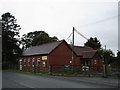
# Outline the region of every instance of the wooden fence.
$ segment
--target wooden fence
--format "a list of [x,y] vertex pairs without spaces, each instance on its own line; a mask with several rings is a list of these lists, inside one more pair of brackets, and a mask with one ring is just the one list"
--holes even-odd
[[[93,75],[104,75],[104,70],[103,66],[98,67],[92,66],[88,67],[84,67],[80,65],[51,65],[45,64],[47,65],[40,65],[36,66],[38,65],[34,65],[26,66],[27,65],[22,66],[22,69],[21,70],[32,72],[37,73],[45,72],[52,73],[76,73],[80,74]],[[111,67],[113,68],[109,67],[107,69],[107,74],[110,75],[116,75],[120,74],[120,68],[118,67]],[[8,69],[20,70],[20,66],[16,65],[10,65],[9,64]]]

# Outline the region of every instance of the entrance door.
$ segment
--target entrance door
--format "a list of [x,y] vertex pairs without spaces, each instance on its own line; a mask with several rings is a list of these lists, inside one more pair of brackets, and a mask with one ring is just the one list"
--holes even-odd
[[87,60],[83,60],[82,63],[82,70],[84,71],[88,71],[89,70],[89,66],[90,62]]

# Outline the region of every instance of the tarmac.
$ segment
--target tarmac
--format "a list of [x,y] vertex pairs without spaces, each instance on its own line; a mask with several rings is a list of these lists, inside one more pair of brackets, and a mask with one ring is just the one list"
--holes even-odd
[[59,76],[51,76],[49,77],[59,78],[63,79],[72,80],[83,82],[90,83],[94,84],[105,85],[116,88],[120,88],[120,82],[119,84],[120,78],[113,78],[107,77],[109,78],[101,77],[73,77]]

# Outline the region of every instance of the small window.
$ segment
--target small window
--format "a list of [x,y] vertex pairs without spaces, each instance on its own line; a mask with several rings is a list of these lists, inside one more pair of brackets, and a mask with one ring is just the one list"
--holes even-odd
[[35,62],[34,57],[32,60],[32,63],[34,66]]
[[22,59],[20,59],[20,65],[22,65]]
[[28,58],[28,65],[30,65],[30,58]]
[[40,62],[40,58],[37,59],[37,63],[39,66]]
[[82,65],[84,66],[88,66],[89,64],[88,60],[82,60]]
[[44,61],[42,63],[44,68],[45,66],[46,68],[46,62]]
[[26,65],[26,59],[24,59],[24,65]]
[[96,62],[98,61],[94,60],[94,64],[96,64]]

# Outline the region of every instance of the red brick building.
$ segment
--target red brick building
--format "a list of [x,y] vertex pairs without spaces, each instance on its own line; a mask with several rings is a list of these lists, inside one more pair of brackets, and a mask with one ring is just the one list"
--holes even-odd
[[80,59],[82,63],[82,68],[87,67],[88,69],[97,70],[101,69],[103,65],[103,60],[100,54],[99,55],[97,51],[92,49],[92,48],[84,46],[85,47],[79,46],[74,46],[74,52],[79,56],[84,56],[80,58]]
[[19,59],[19,62],[20,70],[27,70],[29,71],[34,70],[42,72],[50,72],[52,65],[52,70],[54,69],[58,71],[63,70],[63,68],[71,69],[70,65],[74,65],[75,68],[76,66],[78,70],[83,70],[84,67],[87,67],[88,69],[92,68],[92,66],[99,68],[99,66],[102,66],[102,59],[101,57],[96,51],[89,47],[86,47],[74,46],[74,53],[73,51],[74,57],[74,61],[72,64],[72,49],[70,45],[64,40],[60,41],[58,41],[49,43],[36,46],[31,47],[24,51],[22,55]]

